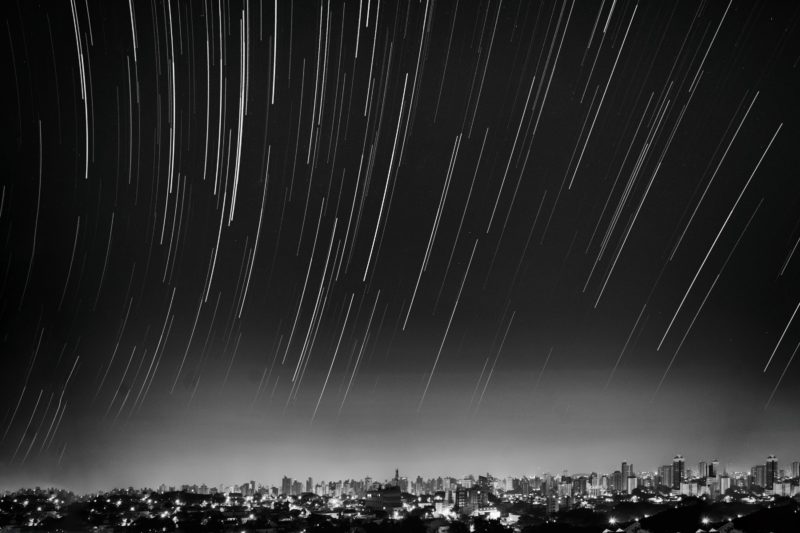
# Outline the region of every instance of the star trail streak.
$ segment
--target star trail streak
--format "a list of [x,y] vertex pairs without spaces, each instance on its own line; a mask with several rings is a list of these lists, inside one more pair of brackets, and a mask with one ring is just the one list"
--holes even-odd
[[[796,382],[798,341],[800,169],[800,6],[787,2],[722,2],[459,0],[207,0],[103,1],[5,2],[5,168],[0,183],[0,489],[57,483],[78,490],[184,481],[280,476],[285,464],[299,464],[321,478],[393,469],[518,472],[543,463],[590,469],[628,445],[628,458],[691,452],[689,446],[750,464],[749,431],[784,455],[798,439]],[[731,427],[748,428],[740,440],[722,443],[716,436]],[[488,453],[502,439],[504,453]]]

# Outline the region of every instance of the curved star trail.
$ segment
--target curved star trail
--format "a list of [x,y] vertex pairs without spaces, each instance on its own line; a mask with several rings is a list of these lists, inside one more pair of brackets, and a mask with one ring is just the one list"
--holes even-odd
[[622,442],[629,458],[710,451],[750,464],[750,434],[787,452],[798,439],[796,382],[800,262],[793,260],[800,237],[800,104],[800,6],[775,2],[610,2],[281,0],[113,2],[68,0],[4,4],[5,154],[0,199],[0,356],[0,477],[11,486],[56,483],[78,488],[276,476],[290,463],[318,477],[353,475],[406,465],[420,471],[520,471],[545,463],[581,468],[612,460]]

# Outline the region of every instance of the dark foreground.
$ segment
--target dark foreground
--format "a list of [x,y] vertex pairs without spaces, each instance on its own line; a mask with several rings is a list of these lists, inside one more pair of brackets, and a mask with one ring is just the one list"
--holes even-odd
[[196,532],[333,533],[649,533],[800,533],[800,501],[786,498],[758,505],[688,500],[676,505],[654,505],[645,503],[619,502],[593,509],[581,508],[550,513],[541,507],[523,504],[495,505],[487,513],[459,514],[457,509],[436,517],[432,507],[399,508],[390,513],[366,507],[357,500],[345,500],[340,507],[330,508],[309,494],[307,498],[256,501],[224,495],[203,496],[181,492],[134,494],[124,492],[77,498],[68,493],[19,492],[0,498],[0,532],[32,531]]

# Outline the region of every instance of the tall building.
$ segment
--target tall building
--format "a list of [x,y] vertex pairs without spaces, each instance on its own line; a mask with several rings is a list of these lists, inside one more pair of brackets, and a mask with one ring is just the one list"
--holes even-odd
[[778,480],[778,461],[776,456],[771,455],[767,457],[766,466],[766,476],[765,483],[762,487],[772,491],[774,483]]
[[719,461],[715,458],[708,467],[707,477],[715,477],[719,476]]
[[625,489],[624,480],[621,471],[614,471],[611,476],[611,482],[610,480],[612,490],[618,491],[622,491]]
[[455,500],[456,507],[461,514],[470,514],[479,508],[488,504],[488,492],[489,491],[479,486],[468,488],[459,487],[456,491]]
[[285,476],[282,478],[281,489],[281,493],[285,495],[291,495],[292,487],[292,478]]
[[626,493],[628,494],[632,494],[635,489],[637,488],[638,484],[638,479],[634,476],[632,475],[625,479],[626,487]]
[[702,461],[698,463],[698,477],[700,478],[704,478],[708,476],[709,466],[707,462],[703,461]]
[[658,468],[659,484],[662,486],[673,488],[673,465],[663,465]]
[[723,474],[720,478],[720,492],[724,495],[726,491],[731,488],[731,479],[727,474]]
[[550,515],[558,512],[560,506],[559,503],[559,499],[556,495],[552,494],[548,494],[546,501],[547,514]]
[[792,478],[796,478],[800,477],[800,461],[796,461],[792,462]]
[[762,488],[766,488],[767,480],[766,469],[766,465],[757,465],[751,468],[751,480],[753,484],[757,486]]
[[624,480],[625,480],[629,477],[633,476],[633,465],[626,462],[622,462],[621,467],[621,472]]
[[313,490],[314,486],[312,477],[308,477],[307,481],[306,482],[306,489],[305,491],[310,493],[315,491]]
[[685,479],[685,461],[683,456],[679,454],[675,456],[673,460],[672,471],[672,489],[681,489],[681,484]]

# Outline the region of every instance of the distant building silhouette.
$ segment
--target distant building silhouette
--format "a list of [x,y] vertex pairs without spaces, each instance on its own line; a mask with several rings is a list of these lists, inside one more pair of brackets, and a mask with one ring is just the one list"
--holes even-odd
[[681,484],[685,479],[685,461],[683,456],[679,454],[675,456],[673,460],[672,471],[672,488],[680,490],[681,488]]
[[772,490],[775,482],[778,480],[778,461],[776,455],[769,455],[767,459],[765,467],[765,471],[766,477],[764,486],[762,485],[765,489]]
[[673,476],[672,478],[673,470],[673,465],[664,465],[658,468],[659,484],[662,486],[673,488]]
[[751,484],[762,488],[766,487],[767,480],[766,469],[766,465],[756,465],[751,468],[751,478],[750,480]]
[[711,463],[708,468],[707,476],[710,477],[715,477],[719,476],[719,461],[715,458]]

